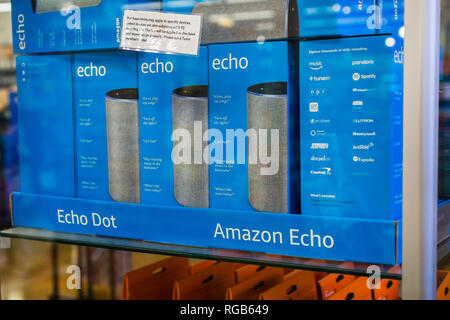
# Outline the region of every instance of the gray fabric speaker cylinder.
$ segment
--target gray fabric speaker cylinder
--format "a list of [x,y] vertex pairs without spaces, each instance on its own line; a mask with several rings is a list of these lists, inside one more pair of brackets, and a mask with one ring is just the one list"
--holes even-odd
[[201,40],[203,44],[248,41],[260,41],[277,39],[296,38],[299,34],[299,24],[297,0],[243,0],[239,1],[218,0],[214,1],[209,1],[196,4],[192,12],[193,14],[202,15],[202,31]]
[[71,5],[76,6],[81,8],[86,7],[98,6],[103,0],[31,0],[33,9],[35,13],[44,13],[61,11],[62,9],[66,8]]
[[264,166],[260,163],[258,155],[258,164],[248,164],[249,201],[251,205],[255,210],[263,212],[282,213],[288,213],[288,169],[287,138],[287,82],[278,82],[274,83],[268,83],[258,84],[250,87],[247,92],[247,121],[248,129],[255,129],[258,133],[260,129],[267,129],[267,153],[270,157],[271,151],[271,129],[279,129],[279,171],[274,175],[261,175],[261,168]]
[[[174,164],[174,195],[177,202],[184,207],[209,208],[209,165],[203,161],[199,164],[194,164],[194,152],[192,151],[191,158],[191,164]],[[208,86],[191,86],[179,88],[173,91],[172,100],[173,122],[173,130],[182,129],[186,129],[191,134],[191,151],[194,150],[194,121],[202,121],[203,132],[208,128]],[[202,142],[202,151],[208,146],[208,142]]]
[[138,99],[138,89],[119,89],[111,91],[106,94],[106,113],[107,135],[108,161],[109,185],[109,190],[111,198],[117,202],[134,203],[140,203],[140,163],[139,140],[139,122]]

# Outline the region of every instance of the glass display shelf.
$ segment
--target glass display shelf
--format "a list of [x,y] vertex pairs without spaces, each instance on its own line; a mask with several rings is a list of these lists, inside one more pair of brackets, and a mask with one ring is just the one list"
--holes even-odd
[[[269,255],[261,253],[246,252],[220,249],[179,246],[148,242],[124,239],[72,234],[27,228],[12,228],[6,230],[0,231],[0,237],[11,238],[16,238],[39,241],[53,242],[58,243],[102,248],[171,256],[187,257],[191,258],[261,265],[323,272],[347,274],[359,276],[368,276],[367,270],[370,264],[358,263],[346,263],[335,261],[318,260],[284,256]],[[393,266],[385,265],[377,265],[380,269],[382,278],[397,280],[401,280],[401,268],[395,268],[393,271]]]

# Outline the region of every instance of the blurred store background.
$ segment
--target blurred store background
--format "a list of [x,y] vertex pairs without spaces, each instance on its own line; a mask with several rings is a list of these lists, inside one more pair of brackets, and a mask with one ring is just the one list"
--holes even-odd
[[[121,299],[122,276],[127,272],[161,260],[166,257],[153,255],[56,244],[15,239],[0,241],[4,249],[0,248],[0,299]],[[10,1],[0,0],[0,226],[7,229],[10,225],[9,194],[19,188],[18,171],[17,110],[15,63],[11,45],[11,32]],[[441,136],[440,196],[450,197],[450,0],[442,0],[443,9],[441,42],[442,46],[441,109]],[[82,273],[82,290],[69,290],[66,285],[67,269],[71,264],[80,266]]]
[[[93,248],[81,247],[15,239],[0,241],[2,245],[10,248],[0,248],[0,299],[120,299],[122,282],[122,276],[130,270],[141,267],[160,260],[166,257]],[[10,217],[9,198],[10,193],[19,189],[18,158],[17,111],[16,80],[15,59],[12,49],[11,10],[10,1],[0,0],[0,228],[9,228],[11,223]],[[69,265],[79,265],[82,272],[82,290],[68,290],[66,284],[68,275],[66,271]]]

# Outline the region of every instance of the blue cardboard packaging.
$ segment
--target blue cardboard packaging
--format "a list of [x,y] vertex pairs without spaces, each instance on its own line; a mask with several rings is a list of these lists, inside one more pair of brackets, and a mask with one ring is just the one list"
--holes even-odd
[[75,87],[74,96],[76,135],[77,190],[80,198],[134,203],[139,202],[139,177],[138,118],[137,67],[137,54],[133,52],[99,52],[95,53],[80,53],[74,54],[73,74]]
[[75,197],[74,136],[72,97],[72,55],[51,55],[49,56],[17,56],[18,108],[20,176],[20,190],[24,192],[58,196]]
[[154,0],[74,0],[70,1],[54,0],[13,0],[12,6],[13,47],[15,54],[50,52],[65,52],[87,50],[112,49],[118,48],[120,44],[123,10],[127,9],[146,10],[160,10],[161,5],[160,1]]
[[300,34],[300,38],[335,36],[346,36],[369,35],[384,33],[398,33],[403,21],[404,9],[404,0],[319,0],[298,0],[299,12]]
[[[199,141],[201,153],[205,143],[202,138],[208,127],[208,48],[200,47],[199,56],[189,56],[148,53],[138,53],[140,142],[141,156],[141,203],[157,205],[196,207],[209,208],[209,190],[208,163],[203,161],[203,153],[195,162],[193,146],[198,146],[194,140]],[[178,161],[176,157],[183,157],[182,146],[188,158],[183,161]]]
[[390,36],[370,36],[364,37],[346,38],[300,42],[300,59],[302,63],[300,70],[301,168],[301,194],[302,214],[308,215],[387,220],[401,219],[402,209],[402,121],[403,110],[402,97],[402,69],[396,58],[395,39]]
[[298,179],[299,175],[298,80],[298,42],[275,41],[260,43],[218,44],[209,46],[209,97],[210,113],[209,117],[210,137],[210,202],[212,208],[249,211],[254,212],[299,213]]
[[213,0],[188,0],[184,1],[174,0],[162,0],[162,11],[166,12],[179,13],[186,14],[190,14],[197,3],[212,1],[215,1]]

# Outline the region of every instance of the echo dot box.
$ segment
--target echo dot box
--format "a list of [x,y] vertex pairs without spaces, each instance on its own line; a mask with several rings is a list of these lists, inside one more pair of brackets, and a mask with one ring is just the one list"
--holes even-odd
[[137,54],[132,52],[97,52],[95,53],[80,53],[74,54],[73,74],[75,87],[74,96],[76,134],[77,191],[80,198],[103,200],[110,200],[119,202],[140,203],[140,189],[139,170],[140,166],[138,93],[137,86]]
[[260,212],[285,213],[299,213],[299,161],[298,72],[298,42],[274,41],[273,42],[255,43],[219,44],[209,45],[209,120],[210,132],[210,206],[214,208]]
[[141,201],[146,204],[203,208],[209,208],[209,183],[208,140],[203,138],[209,128],[208,85],[208,51],[207,47],[201,47],[198,56],[172,55],[149,53],[138,53],[139,94],[140,155]]
[[73,0],[69,1],[59,0],[11,0],[12,10],[13,44],[14,54],[22,54],[52,52],[65,52],[86,50],[115,49],[120,46],[123,11],[127,9],[144,10],[160,10],[161,4],[159,0]]

